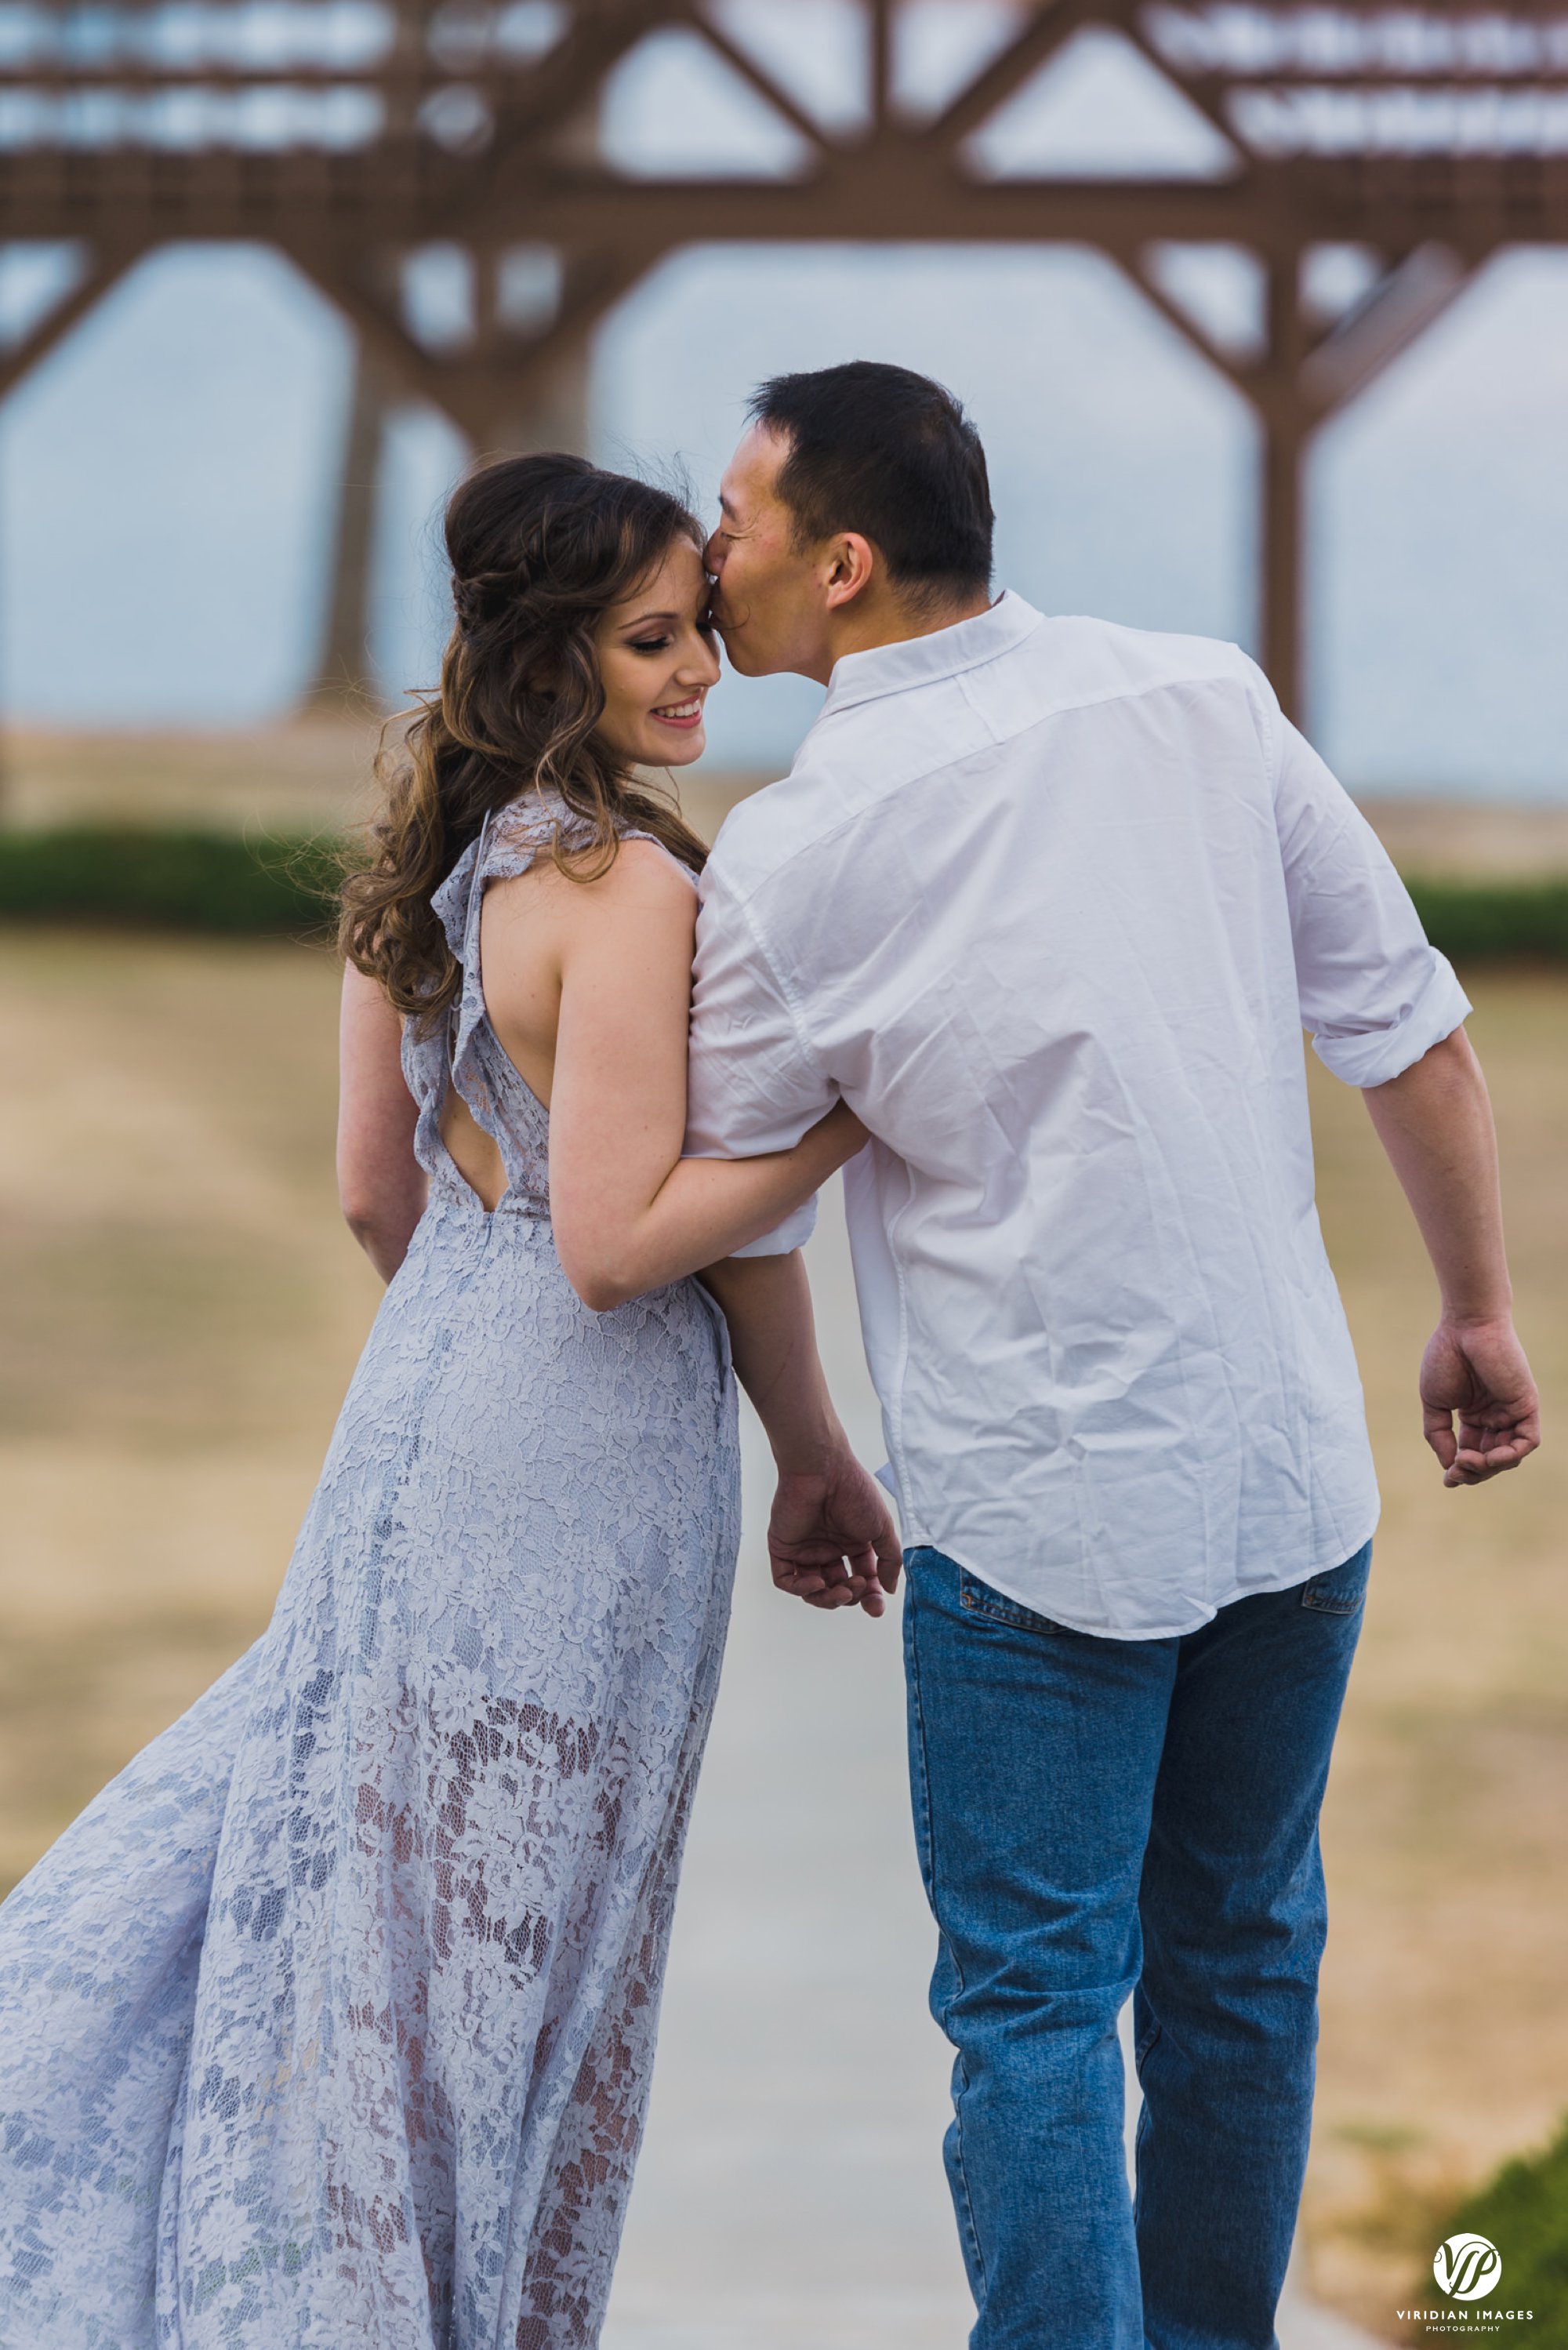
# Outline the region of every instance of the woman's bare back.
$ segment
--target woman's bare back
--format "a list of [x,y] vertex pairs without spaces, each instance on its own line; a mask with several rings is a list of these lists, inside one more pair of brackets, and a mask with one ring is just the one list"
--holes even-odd
[[[551,1105],[561,1011],[563,960],[596,924],[615,870],[587,884],[565,876],[551,859],[542,858],[522,874],[491,883],[481,913],[481,952],[487,1017],[497,1040],[528,1088],[546,1110]],[[493,1211],[507,1188],[501,1151],[452,1087],[440,1117],[441,1139],[458,1170],[488,1210]],[[618,889],[644,878],[643,868],[651,864],[655,881],[665,881],[671,860],[653,841],[624,840],[618,852]],[[659,900],[688,954],[695,914],[688,890],[659,890]]]

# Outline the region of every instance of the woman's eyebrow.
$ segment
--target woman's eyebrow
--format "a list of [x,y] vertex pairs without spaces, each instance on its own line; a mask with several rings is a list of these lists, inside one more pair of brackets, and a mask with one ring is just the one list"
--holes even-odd
[[667,622],[677,621],[682,617],[680,613],[672,611],[655,611],[638,615],[622,625],[626,628],[630,629],[647,626],[656,622]]

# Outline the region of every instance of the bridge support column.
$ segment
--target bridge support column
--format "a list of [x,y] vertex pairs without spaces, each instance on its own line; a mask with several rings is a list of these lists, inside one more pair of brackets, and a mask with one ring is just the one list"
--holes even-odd
[[1259,405],[1262,441],[1258,577],[1260,594],[1258,638],[1261,661],[1288,717],[1302,723],[1305,679],[1305,474],[1311,428],[1293,401]]
[[360,711],[377,700],[370,638],[376,506],[387,428],[393,401],[393,388],[377,360],[361,347],[356,350],[321,648],[316,674],[306,696],[306,708],[318,711],[335,708]]
[[462,420],[473,442],[475,458],[556,451],[587,456],[593,331],[589,328],[552,339],[550,348],[536,359],[514,386],[507,384],[505,368],[491,365],[479,371],[471,409]]
[[1301,373],[1312,343],[1302,305],[1302,254],[1292,247],[1266,257],[1264,284],[1263,348],[1242,383],[1258,416],[1262,437],[1258,562],[1259,592],[1258,633],[1260,658],[1287,716],[1301,724],[1304,685],[1304,484],[1306,453],[1316,417],[1303,395]]

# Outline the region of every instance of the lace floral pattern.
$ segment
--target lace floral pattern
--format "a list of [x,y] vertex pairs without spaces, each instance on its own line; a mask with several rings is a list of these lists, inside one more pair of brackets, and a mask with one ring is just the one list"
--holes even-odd
[[[484,884],[525,868],[560,815],[538,805],[486,827],[437,900],[465,978],[448,1033],[404,1042],[431,1204],[382,1305],[352,1384],[268,1631],[200,1701],[109,1786],[0,1908],[0,2344],[46,2350],[579,2350],[597,2342],[641,2127],[680,1851],[721,1663],[739,1519],[734,1402],[722,1322],[696,1284],[680,1284],[596,1317],[561,1274],[547,1221],[547,1117],[501,1051],[485,1018],[477,945]],[[502,1150],[511,1188],[487,1216],[441,1148],[438,1121],[449,1074]]]

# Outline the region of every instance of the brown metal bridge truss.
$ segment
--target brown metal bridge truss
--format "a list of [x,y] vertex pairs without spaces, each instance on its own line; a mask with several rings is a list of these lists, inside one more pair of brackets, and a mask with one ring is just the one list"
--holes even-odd
[[[866,72],[858,118],[824,122],[756,34],[755,0],[0,0],[0,240],[72,240],[81,259],[71,291],[0,357],[2,396],[145,254],[171,241],[257,239],[280,249],[344,311],[358,336],[362,362],[351,479],[363,480],[382,400],[414,396],[440,406],[481,450],[570,443],[582,436],[587,359],[597,324],[662,257],[689,245],[763,240],[1079,244],[1103,252],[1252,405],[1261,424],[1261,650],[1287,707],[1301,701],[1303,460],[1314,433],[1412,342],[1499,248],[1568,241],[1568,15],[1542,1],[1328,0],[857,0]],[[1213,165],[1180,176],[1020,176],[987,166],[981,134],[1074,39],[1092,31],[1127,43],[1217,135]],[[676,33],[701,42],[794,133],[798,161],[791,168],[679,179],[617,168],[599,132],[606,86],[642,43]],[[982,11],[988,47],[939,101],[909,98],[905,54],[919,13]],[[1255,326],[1221,333],[1179,294],[1172,255],[1240,248],[1259,290]],[[456,332],[422,332],[409,295],[410,263],[433,244],[463,274],[468,312]],[[328,667],[358,668],[366,515],[347,508]],[[1312,290],[1323,255],[1360,255],[1358,297],[1325,309]],[[763,0],[763,15],[788,24],[794,0]]]

